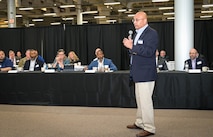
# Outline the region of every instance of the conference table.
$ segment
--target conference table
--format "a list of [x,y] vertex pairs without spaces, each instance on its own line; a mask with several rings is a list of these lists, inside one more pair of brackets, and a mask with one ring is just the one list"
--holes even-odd
[[[7,73],[0,73],[0,104],[13,104],[36,105],[49,105],[84,106],[107,107],[122,107],[135,108],[136,106],[134,91],[134,86],[129,86],[129,73],[128,69],[123,71],[88,73],[76,71],[47,73],[41,72],[29,72]],[[208,72],[196,73],[189,73],[182,71],[165,71],[163,72],[159,72],[154,91],[153,98],[154,108],[166,108],[189,109],[213,109],[213,73]]]
[[162,72],[158,73],[158,78],[156,83],[155,92],[153,96],[154,100],[154,103],[157,108],[178,108],[199,109],[213,109],[213,73],[211,72],[191,73],[180,71],[172,71],[170,72]]

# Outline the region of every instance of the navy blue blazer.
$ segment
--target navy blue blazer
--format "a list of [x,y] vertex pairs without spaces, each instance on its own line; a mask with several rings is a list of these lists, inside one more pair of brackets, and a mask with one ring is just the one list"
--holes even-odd
[[148,26],[143,32],[139,38],[136,45],[133,45],[133,47],[130,51],[130,52],[132,55],[132,63],[130,69],[130,75],[131,79],[135,82],[142,82],[155,81],[157,78],[156,62],[156,58],[155,53],[158,46],[158,36],[157,31]]
[[[109,65],[110,70],[116,71],[117,69],[117,68],[114,64],[111,59],[104,58],[104,65]],[[94,67],[98,67],[98,60],[94,60],[89,64],[88,69],[90,70]]]
[[[196,58],[196,69],[202,69],[202,67],[207,66],[207,65],[204,60],[200,58]],[[184,62],[185,65],[187,61],[188,62],[189,68],[190,69],[192,69],[192,63],[191,59],[189,59]],[[184,68],[185,70],[185,66],[184,64]]]
[[[41,71],[41,67],[43,67],[44,62],[42,61],[38,58],[37,58],[35,63],[34,70],[35,71]],[[25,70],[29,70],[30,64],[30,60],[28,60],[25,62],[24,69]]]

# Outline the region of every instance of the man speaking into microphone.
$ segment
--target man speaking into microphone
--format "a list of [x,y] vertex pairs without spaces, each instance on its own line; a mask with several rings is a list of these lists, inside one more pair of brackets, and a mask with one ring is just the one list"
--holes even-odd
[[136,118],[135,122],[131,125],[128,125],[127,128],[132,129],[141,129],[142,131],[135,135],[138,137],[143,137],[155,134],[154,115],[152,96],[157,75],[155,55],[155,52],[158,46],[158,35],[156,31],[148,25],[147,16],[145,12],[141,11],[140,11],[135,14],[135,15],[132,21],[136,30],[136,34],[132,40],[130,33],[128,38],[124,38],[123,41],[124,46],[129,49],[130,55],[131,53],[130,66],[130,75],[132,79],[135,84],[135,92],[137,107]]

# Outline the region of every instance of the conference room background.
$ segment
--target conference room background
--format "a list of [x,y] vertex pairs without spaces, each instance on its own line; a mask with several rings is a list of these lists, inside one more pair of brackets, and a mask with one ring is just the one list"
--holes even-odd
[[[19,50],[22,52],[22,56],[24,56],[26,49],[34,48],[38,50],[40,55],[42,55],[47,63],[52,63],[56,55],[58,49],[63,48],[67,53],[72,50],[76,52],[80,59],[82,64],[86,65],[90,63],[93,58],[95,58],[94,51],[98,46],[104,51],[105,57],[112,59],[114,63],[120,70],[124,70],[129,69],[129,58],[128,51],[123,45],[122,41],[124,37],[128,37],[128,30],[134,30],[134,27],[132,23],[126,23],[124,24],[88,25],[76,25],[64,24],[57,26],[40,27],[20,28],[10,28],[0,29],[0,49],[4,50],[7,56],[10,49],[14,50],[15,52]],[[199,52],[205,56],[209,65],[213,60],[213,43],[212,39],[213,33],[213,20],[205,20],[201,21],[195,21],[194,26],[194,46]],[[165,49],[170,60],[174,60],[174,21],[168,22],[150,22],[149,25],[157,30],[160,39],[158,50]]]

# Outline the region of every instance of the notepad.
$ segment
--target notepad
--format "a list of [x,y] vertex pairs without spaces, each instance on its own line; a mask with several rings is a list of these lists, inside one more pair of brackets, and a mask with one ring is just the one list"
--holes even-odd
[[189,69],[189,71],[187,72],[192,73],[201,73],[201,70],[199,69]]

